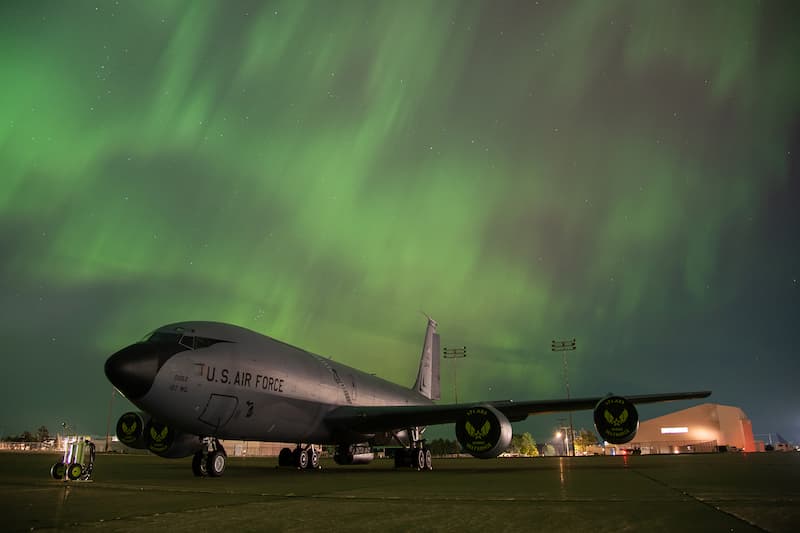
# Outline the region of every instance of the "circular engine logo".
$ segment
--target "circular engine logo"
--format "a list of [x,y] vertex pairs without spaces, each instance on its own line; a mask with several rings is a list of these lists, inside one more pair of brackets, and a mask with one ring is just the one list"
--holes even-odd
[[617,396],[612,396],[599,401],[594,410],[594,420],[596,428],[604,440],[613,444],[621,444],[626,443],[633,439],[637,431],[639,422],[638,413],[634,405],[624,398]]
[[151,420],[146,430],[145,437],[148,449],[157,454],[165,453],[170,447],[174,440],[174,433],[167,425],[157,421]]
[[116,426],[116,433],[119,441],[127,445],[132,444],[138,440],[142,434],[143,430],[143,423],[140,416],[137,413],[129,412],[122,415],[119,419]]
[[475,407],[467,410],[465,414],[456,422],[456,435],[458,440],[466,450],[471,453],[482,453],[491,449],[498,443],[501,433],[501,425],[495,415],[489,410],[484,407]]

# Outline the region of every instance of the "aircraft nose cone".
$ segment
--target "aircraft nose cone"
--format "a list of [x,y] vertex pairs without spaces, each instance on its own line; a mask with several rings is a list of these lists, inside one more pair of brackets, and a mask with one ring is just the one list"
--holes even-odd
[[173,354],[166,353],[157,346],[149,343],[136,343],[120,350],[109,357],[105,364],[105,374],[111,383],[128,398],[135,399],[142,397],[149,391],[161,366]]

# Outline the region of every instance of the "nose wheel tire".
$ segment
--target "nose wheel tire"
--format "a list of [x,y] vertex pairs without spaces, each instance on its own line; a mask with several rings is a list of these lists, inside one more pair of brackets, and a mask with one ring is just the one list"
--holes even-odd
[[203,452],[199,451],[194,454],[192,461],[192,468],[193,474],[197,477],[205,477],[208,473],[206,458],[204,456]]
[[226,457],[225,453],[219,450],[217,450],[208,454],[206,462],[207,473],[211,477],[220,477],[224,472],[226,465]]

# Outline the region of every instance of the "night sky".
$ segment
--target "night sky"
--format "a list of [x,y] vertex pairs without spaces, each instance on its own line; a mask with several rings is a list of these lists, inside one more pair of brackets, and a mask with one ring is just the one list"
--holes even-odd
[[[439,321],[443,347],[467,346],[469,356],[456,362],[459,400],[563,398],[562,356],[550,352],[551,339],[577,338],[578,350],[568,356],[572,396],[712,389],[711,401],[744,408],[757,435],[772,432],[800,441],[800,334],[799,175],[800,103],[800,4],[793,1],[574,1],[476,2],[414,1],[223,2],[161,1],[1,2],[0,12],[0,297],[3,380],[0,389],[0,435],[47,426],[54,432],[65,420],[79,431],[105,435],[111,388],[102,371],[106,356],[167,322],[211,319],[235,323],[410,386],[414,381],[427,313]],[[547,415],[514,425],[542,440],[551,435],[559,417]],[[443,401],[453,401],[453,361],[443,361]],[[643,419],[701,402],[642,407]],[[581,413],[574,424],[590,428],[590,414]],[[117,415],[130,407],[117,397],[112,408]]]

